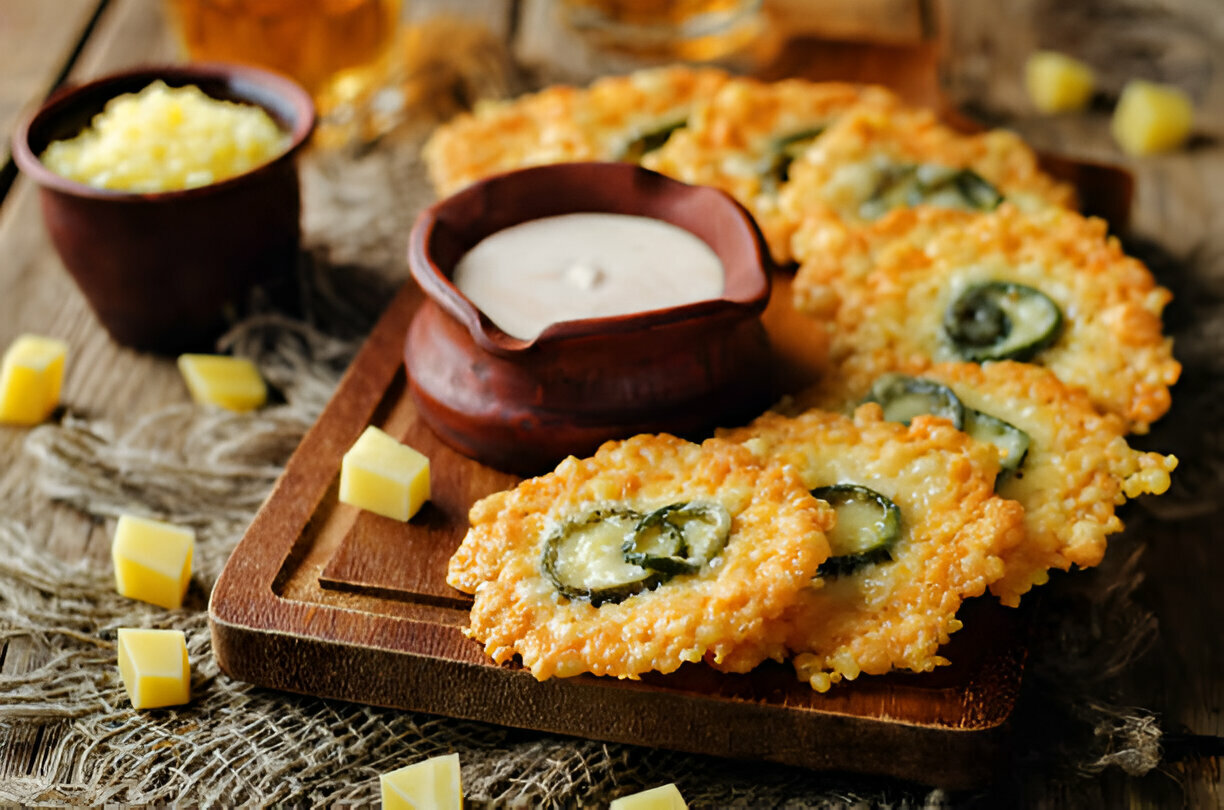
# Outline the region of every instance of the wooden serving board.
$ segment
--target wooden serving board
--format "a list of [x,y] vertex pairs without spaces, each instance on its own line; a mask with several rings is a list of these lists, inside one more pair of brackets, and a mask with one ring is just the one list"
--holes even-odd
[[[1019,686],[1023,656],[1017,615],[985,600],[966,606],[966,626],[947,653],[955,665],[929,675],[865,678],[822,695],[799,683],[788,665],[765,666],[746,676],[723,675],[702,665],[688,665],[672,675],[650,675],[637,682],[587,676],[541,683],[516,665],[495,666],[463,632],[470,598],[445,584],[446,563],[466,532],[468,508],[480,497],[516,484],[518,478],[483,466],[446,447],[419,418],[407,393],[401,351],[407,327],[423,296],[409,281],[395,298],[345,376],[329,406],[306,437],[221,575],[209,603],[214,652],[223,671],[238,679],[285,690],[580,736],[732,757],[756,758],[816,768],[884,774],[956,788],[987,779]],[[431,457],[433,498],[407,525],[337,502],[340,459],[368,424],[377,425]],[[789,277],[779,273],[766,322],[775,343],[784,380],[804,377],[801,318],[790,308]]]

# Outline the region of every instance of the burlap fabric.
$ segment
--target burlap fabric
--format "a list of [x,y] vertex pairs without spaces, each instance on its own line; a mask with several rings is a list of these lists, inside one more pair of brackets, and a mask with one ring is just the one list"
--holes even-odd
[[[29,671],[0,675],[0,723],[38,734],[51,757],[31,764],[28,775],[0,784],[0,801],[24,803],[233,805],[372,804],[378,797],[377,774],[436,754],[459,752],[469,805],[541,807],[605,806],[615,796],[674,780],[693,806],[821,807],[863,804],[899,807],[947,806],[990,796],[1015,796],[1038,783],[1059,782],[1059,792],[1072,799],[1103,770],[1142,774],[1160,763],[1160,729],[1148,711],[1119,707],[1118,673],[1144,663],[1159,635],[1157,621],[1132,598],[1150,517],[1140,503],[1125,512],[1130,529],[1113,543],[1103,567],[1055,579],[1045,590],[1017,724],[1015,758],[991,793],[951,795],[921,787],[756,763],[743,763],[549,735],[278,693],[232,681],[219,673],[209,651],[205,594],[296,443],[315,418],[389,293],[405,276],[401,255],[408,224],[428,198],[414,140],[400,140],[356,156],[334,156],[307,167],[307,222],[312,252],[303,262],[301,304],[293,317],[270,307],[236,326],[222,346],[253,359],[284,400],[252,415],[232,415],[181,404],[147,416],[122,431],[69,414],[29,433],[24,458],[43,497],[65,502],[112,528],[115,515],[128,511],[191,525],[199,532],[196,570],[185,608],[171,611],[117,597],[108,566],[55,559],[36,548],[12,499],[0,508],[0,639],[33,649]],[[115,664],[116,627],[171,627],[186,630],[193,669],[193,701],[181,709],[135,712],[126,699]],[[1165,502],[1169,514],[1204,494],[1182,489]],[[1212,475],[1194,477],[1192,463],[1181,481],[1218,480]]]

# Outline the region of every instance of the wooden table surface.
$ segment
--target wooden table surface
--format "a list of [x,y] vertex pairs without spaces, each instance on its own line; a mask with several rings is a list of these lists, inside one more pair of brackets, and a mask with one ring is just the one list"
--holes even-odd
[[[934,2],[943,47],[942,78],[950,99],[968,111],[1015,128],[1040,149],[1124,165],[1135,174],[1137,195],[1132,215],[1133,234],[1156,245],[1179,266],[1188,267],[1197,289],[1219,296],[1224,273],[1224,18],[1217,0],[1152,0],[1150,9],[1138,2],[1096,2],[1071,10],[1043,0],[1015,0],[986,4]],[[158,0],[0,0],[0,269],[0,347],[26,330],[65,338],[73,348],[63,398],[75,411],[123,425],[158,407],[189,399],[172,361],[120,348],[106,337],[52,249],[42,228],[35,187],[17,174],[8,158],[8,140],[20,111],[34,106],[60,82],[88,79],[136,63],[177,58]],[[1129,778],[1114,769],[1097,779],[1101,806],[1224,805],[1218,739],[1224,732],[1224,591],[1218,584],[1224,571],[1224,484],[1216,479],[1203,488],[1198,505],[1165,522],[1142,560],[1146,578],[1141,596],[1161,621],[1158,673],[1129,685],[1128,699],[1157,713],[1171,743],[1166,765],[1142,778]],[[1143,73],[1180,82],[1194,93],[1200,114],[1192,147],[1172,155],[1140,159],[1124,158],[1108,136],[1107,113],[1039,119],[1026,108],[1018,77],[1024,56],[1036,46],[1086,53],[1109,65],[1104,90],[1115,93],[1122,79]],[[30,463],[20,452],[25,430],[0,426],[0,507],[34,515],[31,537],[51,554],[105,562],[110,547],[105,527],[67,507],[52,504],[33,488]],[[0,729],[0,778],[31,775],[41,760],[42,735],[31,725]],[[512,15],[527,13],[540,4],[467,0],[447,5],[489,25],[493,31],[523,34]],[[1221,377],[1209,337],[1196,334],[1185,344],[1196,374]],[[0,669],[18,673],[31,665],[27,652],[15,644],[0,649]],[[415,2],[414,16],[438,4]]]

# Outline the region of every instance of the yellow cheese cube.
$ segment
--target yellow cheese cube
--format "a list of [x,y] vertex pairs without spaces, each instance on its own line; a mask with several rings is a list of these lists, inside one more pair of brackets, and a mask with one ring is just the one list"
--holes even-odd
[[386,810],[459,810],[462,806],[462,791],[459,758],[458,753],[432,758],[391,772],[380,776],[382,807]]
[[431,496],[429,459],[414,449],[399,442],[378,428],[369,426],[343,458],[339,494],[341,501],[393,519],[408,521]]
[[267,395],[266,385],[252,362],[246,359],[219,355],[185,354],[178,358],[179,369],[194,400],[201,404],[208,404],[239,412],[254,410],[265,403]]
[[663,786],[618,798],[612,801],[609,810],[687,810],[687,805],[675,784],[670,783]]
[[1188,96],[1178,88],[1140,80],[1132,80],[1123,90],[1111,122],[1111,130],[1116,141],[1126,152],[1137,156],[1173,149],[1184,143],[1190,133],[1193,122],[1193,106]]
[[1031,55],[1027,61],[1025,71],[1025,81],[1027,92],[1035,107],[1042,112],[1053,113],[1080,110],[1087,105],[1093,93],[1095,81],[1092,69],[1082,62],[1066,55],[1051,51],[1038,51]]
[[5,353],[0,368],[0,422],[24,425],[34,425],[42,422],[52,413],[59,401],[68,344],[61,340],[28,334],[24,334],[15,339]]
[[186,704],[190,699],[190,672],[185,637],[183,631],[122,628],[118,630],[118,662],[122,679],[134,708],[140,709]]
[[193,531],[159,521],[123,515],[118,520],[112,546],[112,554],[117,590],[121,595],[169,608],[180,607],[190,580],[195,535]]

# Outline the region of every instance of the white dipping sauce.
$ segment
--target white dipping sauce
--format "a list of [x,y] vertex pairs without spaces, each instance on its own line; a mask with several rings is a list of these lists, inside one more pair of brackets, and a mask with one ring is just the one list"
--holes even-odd
[[724,267],[709,245],[688,231],[657,219],[619,214],[576,213],[533,220],[490,234],[462,257],[451,276],[458,289],[507,334],[527,341],[539,335],[548,325],[562,321],[605,317],[667,308],[720,297],[724,289]]

